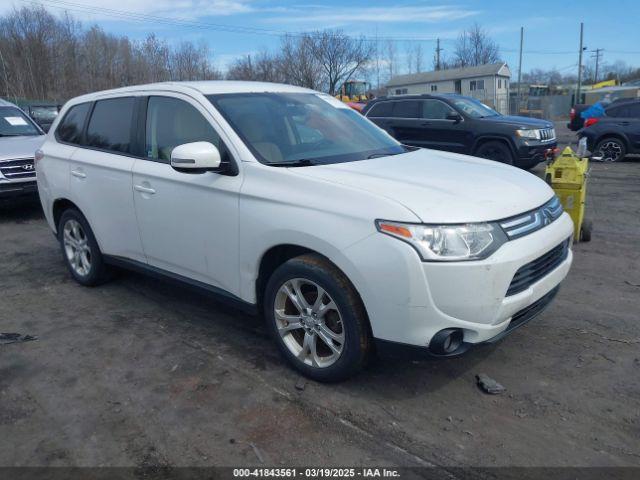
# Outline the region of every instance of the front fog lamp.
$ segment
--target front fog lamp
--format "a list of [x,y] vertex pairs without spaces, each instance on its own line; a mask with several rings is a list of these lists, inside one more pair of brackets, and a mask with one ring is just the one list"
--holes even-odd
[[377,229],[381,232],[407,242],[415,248],[424,261],[452,261],[475,260],[486,258],[494,252],[507,240],[500,227],[491,223],[480,223],[456,225],[430,225],[393,222],[378,220],[376,223]]

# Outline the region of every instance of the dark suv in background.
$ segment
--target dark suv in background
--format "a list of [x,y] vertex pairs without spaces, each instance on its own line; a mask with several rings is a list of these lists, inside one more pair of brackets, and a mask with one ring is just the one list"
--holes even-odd
[[504,116],[475,99],[455,94],[442,94],[440,95],[404,95],[395,97],[381,97],[370,102],[363,110],[364,115],[404,144],[477,156],[529,169],[545,159],[545,153],[557,145],[554,125],[549,121],[517,116]]
[[587,141],[587,147],[593,153],[594,157],[601,157],[603,161],[620,161],[628,154],[640,154],[640,99],[631,99],[629,100],[619,100],[605,107],[605,116],[585,119],[584,127],[577,133],[580,138],[585,137]]

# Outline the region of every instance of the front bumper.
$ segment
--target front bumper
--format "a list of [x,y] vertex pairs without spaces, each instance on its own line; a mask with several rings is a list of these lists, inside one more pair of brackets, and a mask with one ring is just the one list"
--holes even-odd
[[479,261],[457,262],[422,262],[412,247],[386,235],[373,235],[349,248],[348,255],[354,262],[357,272],[346,272],[353,281],[364,302],[375,339],[426,348],[435,334],[444,329],[454,328],[462,331],[464,344],[476,344],[489,341],[513,327],[512,322],[520,317],[524,311],[555,289],[567,275],[573,258],[570,246],[564,258],[553,269],[518,293],[507,296],[507,291],[517,271],[523,266],[539,258],[569,238],[573,231],[573,224],[569,216],[565,213],[553,223],[533,233],[506,243],[487,259]]
[[0,182],[0,200],[14,199],[15,198],[37,196],[38,189],[37,188],[37,183],[34,179],[33,181],[24,181],[18,182],[14,181],[10,182]]
[[544,143],[537,141],[521,141],[517,146],[517,166],[525,168],[530,168],[545,160],[545,155],[549,149],[555,149],[557,146],[557,141],[544,142]]
[[544,311],[550,304],[557,294],[560,287],[558,286],[552,290],[537,301],[518,312],[512,317],[506,329],[494,336],[482,342],[476,343],[463,342],[458,349],[451,353],[442,355],[433,354],[427,346],[418,346],[378,339],[375,339],[376,352],[381,356],[398,357],[416,359],[425,357],[430,358],[448,358],[461,356],[474,347],[493,344],[501,340],[520,327],[532,320]]

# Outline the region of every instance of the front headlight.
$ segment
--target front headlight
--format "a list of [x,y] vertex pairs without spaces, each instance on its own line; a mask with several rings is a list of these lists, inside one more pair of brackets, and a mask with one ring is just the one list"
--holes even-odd
[[476,260],[487,258],[494,252],[507,240],[505,234],[498,225],[491,223],[479,223],[455,225],[432,225],[403,223],[378,220],[375,225],[380,232],[402,240],[413,246],[424,261],[453,261]]
[[516,135],[517,135],[522,138],[529,139],[535,139],[540,140],[541,138],[541,133],[539,129],[523,129],[521,130],[516,130]]

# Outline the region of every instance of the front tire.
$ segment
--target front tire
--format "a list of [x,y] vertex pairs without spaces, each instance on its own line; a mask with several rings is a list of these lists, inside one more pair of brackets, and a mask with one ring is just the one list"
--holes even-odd
[[58,225],[58,237],[65,262],[73,278],[79,283],[85,286],[95,286],[105,282],[110,277],[110,273],[104,261],[94,235],[85,217],[77,209],[69,209],[63,212]]
[[339,269],[319,255],[308,254],[291,259],[279,267],[270,278],[265,289],[264,312],[268,327],[285,359],[297,370],[307,377],[323,382],[333,382],[343,380],[355,374],[363,368],[368,357],[371,342],[366,314],[361,301],[353,286]]
[[489,141],[480,145],[477,149],[475,155],[479,157],[496,161],[502,163],[513,165],[514,162],[513,155],[509,147],[504,143],[500,141]]
[[603,162],[614,162],[621,161],[626,156],[626,146],[623,141],[615,137],[609,137],[604,139],[597,143],[594,153],[594,156],[601,157]]

